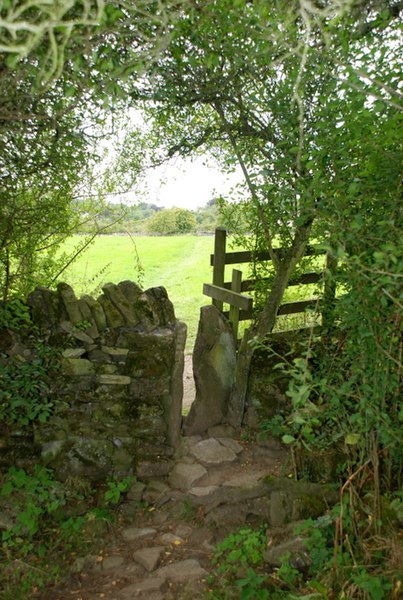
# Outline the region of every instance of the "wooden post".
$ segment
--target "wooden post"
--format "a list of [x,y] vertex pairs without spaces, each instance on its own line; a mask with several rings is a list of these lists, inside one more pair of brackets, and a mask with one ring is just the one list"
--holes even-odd
[[[240,309],[234,305],[230,305],[229,315],[229,319],[232,326],[235,342],[237,343],[238,332],[239,318],[239,313]],[[242,277],[242,271],[235,269],[232,270],[232,275],[231,290],[238,293],[241,293]]]
[[[222,227],[218,227],[215,231],[214,256],[213,271],[213,285],[220,287],[224,287],[225,258],[226,250],[226,229]],[[213,303],[221,312],[223,309],[223,302],[213,298]]]

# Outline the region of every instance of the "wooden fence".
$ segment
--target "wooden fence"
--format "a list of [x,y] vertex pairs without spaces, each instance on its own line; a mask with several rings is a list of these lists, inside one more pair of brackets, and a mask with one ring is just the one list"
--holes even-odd
[[[250,279],[242,280],[242,272],[237,269],[232,269],[232,281],[225,281],[225,265],[249,263],[255,258],[261,261],[270,261],[269,252],[259,252],[254,254],[249,251],[226,252],[226,245],[227,231],[223,228],[216,228],[215,233],[214,253],[210,257],[210,263],[213,268],[213,284],[205,283],[203,287],[203,293],[212,299],[213,304],[228,317],[232,325],[235,338],[237,338],[239,321],[251,319],[253,314],[253,298],[243,293],[255,290],[256,281]],[[308,308],[315,308],[318,298],[310,298],[302,301],[284,303],[278,308],[277,316],[295,314],[304,312]],[[317,283],[324,279],[324,271],[303,273],[289,282],[288,286],[303,285]],[[325,279],[324,297],[328,303],[332,303],[335,295],[335,287]],[[311,256],[325,254],[324,250],[308,246],[304,256]],[[326,257],[326,268],[334,269],[334,259]],[[224,302],[230,305],[229,311],[223,311]],[[274,251],[280,254],[283,249],[279,248]]]

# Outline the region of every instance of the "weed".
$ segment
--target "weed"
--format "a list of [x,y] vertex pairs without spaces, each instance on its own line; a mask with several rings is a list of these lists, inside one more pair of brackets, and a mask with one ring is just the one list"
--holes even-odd
[[23,330],[28,328],[32,328],[33,325],[30,316],[29,307],[22,301],[18,299],[12,299],[0,304],[0,328],[8,328],[14,330]]
[[[66,573],[67,565],[80,554],[84,554],[97,547],[112,519],[112,515],[106,506],[88,508],[97,497],[92,489],[82,489],[74,491],[55,479],[51,469],[36,465],[30,472],[12,467],[3,477],[0,486],[0,495],[2,502],[2,508],[9,517],[10,527],[2,533],[0,549],[0,586],[5,600],[22,600],[31,596],[33,592],[55,583]],[[131,478],[127,478],[121,482],[113,482],[112,495],[104,499],[106,504],[111,502],[129,486]],[[82,500],[87,507],[83,513],[77,512],[82,510]]]
[[128,491],[135,479],[133,476],[128,476],[121,480],[112,479],[105,482],[108,488],[104,495],[104,500],[106,504],[118,504],[121,498],[122,494]]
[[31,361],[26,361],[17,355],[11,358],[8,362],[0,363],[0,421],[9,427],[25,428],[36,421],[45,422],[54,410],[55,404],[50,387],[50,364],[53,371],[57,366],[57,352],[37,341],[35,348],[35,354]]
[[[213,588],[224,586],[226,590],[224,598],[240,597],[244,600],[255,598],[263,600],[268,597],[261,586],[266,580],[265,576],[256,573],[256,569],[263,564],[263,555],[266,545],[265,528],[257,530],[243,528],[227,537],[217,545],[212,560],[212,565],[216,567],[216,572],[210,582]],[[213,598],[218,598],[213,590]]]

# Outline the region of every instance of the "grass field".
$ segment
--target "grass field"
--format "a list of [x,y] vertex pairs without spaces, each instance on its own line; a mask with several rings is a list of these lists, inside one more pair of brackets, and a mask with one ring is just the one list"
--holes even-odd
[[[202,294],[203,282],[212,282],[212,270],[209,257],[214,247],[214,237],[186,235],[178,236],[137,236],[133,238],[123,235],[106,235],[96,238],[94,242],[65,272],[62,278],[73,286],[77,295],[87,293],[95,296],[99,295],[102,285],[108,282],[116,283],[127,279],[135,281],[144,289],[156,286],[164,286],[175,308],[176,317],[188,324],[187,352],[192,350],[198,325],[200,307],[210,303],[210,299]],[[287,301],[296,300],[313,292],[313,286],[305,286],[303,292],[299,287],[290,288],[287,294]],[[226,269],[226,280],[230,280],[233,267],[240,268],[247,278],[248,264],[240,265],[228,265]],[[84,239],[80,236],[75,236],[66,243],[65,250],[70,251]]]
[[[164,286],[175,308],[176,317],[188,324],[188,338],[187,347],[192,349],[197,329],[200,307],[211,302],[202,292],[203,282],[211,282],[212,274],[209,256],[213,252],[214,240],[213,236],[165,236],[157,237],[139,236],[133,239],[128,236],[99,236],[85,253],[80,256],[64,274],[62,278],[73,286],[77,295],[84,293],[98,294],[102,285],[108,282],[116,283],[128,279],[138,282],[143,289],[156,286]],[[80,242],[80,236],[75,236],[66,243],[66,250],[70,250]]]

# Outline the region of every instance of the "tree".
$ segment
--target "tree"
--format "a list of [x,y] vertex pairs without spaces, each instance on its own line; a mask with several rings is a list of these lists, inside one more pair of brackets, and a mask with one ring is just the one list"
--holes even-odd
[[154,214],[148,222],[147,227],[148,231],[152,233],[156,233],[164,235],[187,233],[193,232],[196,222],[195,217],[191,211],[184,209],[172,208],[170,209],[163,209]]
[[[137,93],[147,102],[155,126],[154,139],[163,140],[167,155],[195,153],[206,147],[231,166],[236,162],[242,167],[249,196],[248,211],[254,249],[268,249],[275,269],[275,275],[261,311],[242,343],[238,358],[237,383],[233,399],[232,423],[239,424],[242,418],[250,361],[253,354],[253,341],[262,342],[273,327],[288,280],[303,254],[310,236],[321,238],[328,232],[333,213],[333,205],[340,199],[340,191],[351,174],[347,147],[358,142],[363,149],[367,140],[360,136],[354,120],[356,111],[369,113],[372,122],[378,118],[371,98],[375,95],[389,114],[399,110],[400,94],[397,87],[398,51],[392,41],[388,53],[384,50],[394,32],[390,25],[397,12],[395,2],[361,2],[359,7],[352,8],[350,3],[272,3],[222,0],[200,8],[197,4],[178,24],[171,45],[152,69],[148,86],[143,80]],[[347,132],[342,157],[337,157],[334,149],[342,146],[343,132]],[[280,256],[275,252],[274,244],[279,238],[284,250]],[[391,120],[385,116],[379,127],[390,127]],[[389,74],[379,82],[376,76],[377,71]]]
[[[265,345],[290,275],[295,268],[310,237],[316,239],[340,263],[336,272],[329,274],[345,293],[334,306],[333,318],[337,327],[324,332],[319,340],[312,331],[304,355],[285,367],[291,408],[283,423],[284,441],[293,445],[293,456],[311,454],[318,463],[322,452],[336,449],[344,459],[338,466],[341,503],[335,525],[331,593],[349,594],[344,574],[345,558],[351,555],[353,583],[359,585],[354,565],[363,565],[367,584],[386,580],[369,549],[375,537],[387,533],[388,524],[381,530],[389,497],[399,506],[402,477],[401,433],[403,416],[399,403],[403,351],[401,333],[402,288],[401,141],[402,96],[400,86],[401,48],[397,18],[403,3],[391,1],[333,2],[232,2],[217,0],[200,13],[198,6],[180,22],[171,46],[155,66],[148,87],[143,81],[140,93],[152,103],[149,111],[155,125],[154,139],[164,140],[166,154],[199,152],[202,147],[210,150],[230,166],[238,162],[243,170],[249,198],[245,205],[254,248],[270,251],[275,272],[262,309],[242,341],[238,356],[230,422],[239,426],[242,420],[250,364],[255,348]],[[286,250],[277,257],[273,248],[278,239]]]
[[[3,2],[0,8],[0,208],[1,213],[0,276],[1,295],[4,299],[11,293],[24,293],[36,283],[47,282],[57,247],[78,223],[74,213],[74,197],[81,194],[99,194],[99,171],[94,167],[100,162],[99,141],[112,131],[114,114],[127,103],[129,95],[128,87],[169,43],[173,23],[187,0],[170,0],[163,4],[148,0],[125,1],[73,0],[67,2],[29,1]],[[104,194],[117,184],[117,175],[102,184]],[[39,252],[48,249],[47,258]],[[54,263],[56,273],[59,267]]]

